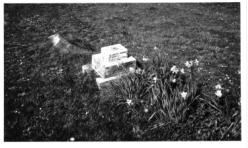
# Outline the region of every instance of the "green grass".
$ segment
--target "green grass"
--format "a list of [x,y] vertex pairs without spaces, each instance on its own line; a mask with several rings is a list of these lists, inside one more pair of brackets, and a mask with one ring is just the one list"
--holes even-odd
[[[241,140],[240,105],[240,46],[240,8],[239,3],[167,3],[155,4],[85,4],[27,5],[5,4],[4,9],[4,96],[4,137],[6,141],[64,141],[74,137],[76,141],[149,140]],[[152,60],[145,64],[143,74],[133,74],[123,79],[118,83],[112,84],[107,91],[99,91],[95,82],[95,74],[81,74],[81,65],[91,62],[91,57],[86,55],[61,55],[52,47],[47,38],[54,33],[59,33],[67,40],[88,49],[95,49],[99,51],[104,46],[120,43],[129,49],[129,53],[141,62],[144,55]],[[199,59],[199,65],[188,69],[184,62]],[[173,65],[185,69],[185,73],[173,74],[170,70]],[[217,84],[221,84],[223,96],[218,98],[215,94]],[[181,98],[180,92],[187,92],[186,100]],[[170,81],[175,78],[178,80],[175,84]],[[126,103],[132,99],[132,106]],[[154,83],[154,77],[159,79]]]

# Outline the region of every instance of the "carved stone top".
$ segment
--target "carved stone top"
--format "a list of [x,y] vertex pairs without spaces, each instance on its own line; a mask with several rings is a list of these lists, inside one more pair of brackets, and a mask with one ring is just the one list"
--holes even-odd
[[128,51],[127,48],[126,48],[120,44],[116,44],[114,45],[103,47],[101,49],[101,53],[103,57],[103,62],[105,63],[114,62],[120,60],[124,58],[127,58],[128,54],[127,55]]

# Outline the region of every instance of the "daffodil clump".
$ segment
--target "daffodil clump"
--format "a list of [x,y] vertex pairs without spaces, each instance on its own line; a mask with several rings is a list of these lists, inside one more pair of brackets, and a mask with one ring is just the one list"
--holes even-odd
[[[192,66],[196,66],[200,63],[197,59],[193,61],[187,61],[184,66],[180,67],[176,65],[166,62],[162,56],[158,55],[153,59],[143,58],[142,60],[147,63],[144,69],[136,68],[138,69],[129,69],[132,74],[122,79],[118,83],[113,83],[114,93],[116,97],[120,100],[120,104],[124,104],[121,102],[125,102],[126,106],[129,108],[137,111],[137,106],[142,109],[142,111],[148,114],[148,119],[149,121],[160,118],[159,120],[175,122],[176,123],[183,122],[187,118],[188,112],[192,109],[191,106],[200,97],[201,93],[200,89],[197,84],[192,77],[193,72],[191,68]],[[150,61],[150,63],[146,62]]]
[[[239,103],[233,102],[233,97],[231,89],[224,88],[225,85],[220,82],[213,86],[214,91],[209,91],[208,93],[211,97],[207,95],[203,91],[206,86],[201,80],[202,67],[203,63],[197,59],[185,61],[181,65],[166,61],[164,54],[159,53],[151,58],[144,56],[140,59],[144,64],[143,68],[130,68],[129,70],[131,74],[113,83],[111,89],[108,89],[108,92],[112,93],[112,99],[116,102],[115,107],[118,113],[118,116],[121,120],[126,118],[125,123],[130,123],[132,126],[132,131],[137,137],[141,137],[147,133],[168,125],[186,125],[197,118],[198,118],[199,114],[210,111],[228,118],[238,114],[238,110],[232,110],[229,108],[240,108],[232,106]],[[159,50],[156,46],[153,51],[157,51]],[[198,132],[201,133],[200,129]]]

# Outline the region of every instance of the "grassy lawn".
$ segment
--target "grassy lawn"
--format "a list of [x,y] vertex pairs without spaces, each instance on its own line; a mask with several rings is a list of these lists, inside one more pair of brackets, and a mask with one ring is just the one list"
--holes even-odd
[[[107,141],[178,140],[241,140],[240,104],[240,3],[171,3],[146,4],[73,4],[35,5],[27,4],[23,5],[9,4],[4,4],[4,137],[5,141],[65,141],[69,140],[84,141]],[[132,75],[120,84],[116,84],[104,91],[100,91],[96,85],[94,73],[86,74],[81,74],[81,66],[91,62],[91,56],[79,54],[61,54],[49,43],[48,36],[58,33],[70,42],[85,50],[92,50],[99,53],[101,47],[119,43],[129,49],[129,54],[141,61],[144,55],[153,61],[144,69],[146,74]],[[185,80],[190,80],[184,85],[194,88],[199,93],[193,93],[193,99],[197,98],[197,102],[186,102],[189,111],[183,112],[169,108],[165,114],[166,107],[159,101],[165,94],[159,91],[171,77],[181,78],[185,76]],[[175,75],[168,72],[173,65],[186,70],[186,74]],[[186,61],[196,60],[200,62],[190,70],[185,67]],[[222,97],[216,97],[216,84],[221,84]],[[153,85],[154,74],[162,81]],[[173,93],[177,91],[177,86],[170,85]],[[175,109],[180,108],[182,103],[175,102]],[[131,100],[133,103],[125,103],[125,100]],[[164,89],[168,94],[169,87]]]

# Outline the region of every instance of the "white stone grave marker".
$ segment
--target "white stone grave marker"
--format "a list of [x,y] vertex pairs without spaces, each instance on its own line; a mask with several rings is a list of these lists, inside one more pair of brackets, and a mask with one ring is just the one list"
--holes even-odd
[[103,84],[116,79],[120,78],[121,76],[126,74],[130,72],[129,71],[130,67],[136,68],[136,59],[133,57],[128,57],[128,51],[125,47],[120,44],[115,44],[117,45],[113,45],[104,47],[101,48],[101,53],[92,55],[92,67],[100,77],[96,79],[97,83],[99,87]]

